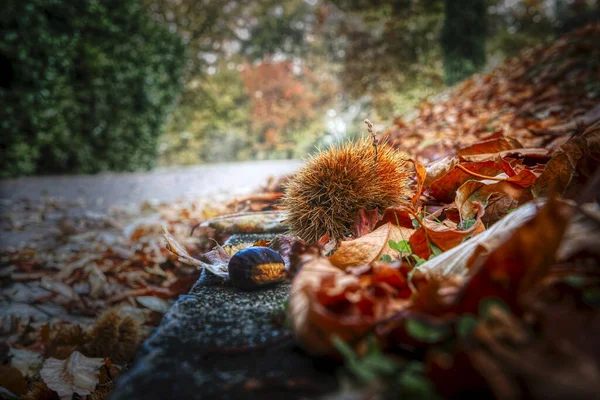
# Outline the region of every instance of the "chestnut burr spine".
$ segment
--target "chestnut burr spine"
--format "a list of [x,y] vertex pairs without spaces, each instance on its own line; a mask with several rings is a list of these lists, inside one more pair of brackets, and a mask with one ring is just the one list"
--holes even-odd
[[409,178],[409,169],[404,154],[383,143],[376,147],[367,138],[354,143],[347,143],[339,147],[334,146],[308,159],[306,163],[286,185],[282,207],[286,213],[285,223],[291,227],[291,232],[306,241],[313,242],[328,233],[331,239],[342,239],[346,233],[353,233],[353,226],[359,209],[372,209],[376,207],[380,209],[407,204],[410,196]]

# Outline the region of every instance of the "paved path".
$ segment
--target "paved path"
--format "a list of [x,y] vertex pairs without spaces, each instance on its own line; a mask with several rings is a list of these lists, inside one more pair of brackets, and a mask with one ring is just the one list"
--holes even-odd
[[175,168],[162,168],[147,172],[125,173],[107,173],[96,175],[30,177],[0,181],[0,200],[8,199],[13,200],[25,199],[36,200],[45,196],[57,197],[69,201],[83,199],[87,205],[97,211],[107,210],[114,205],[138,204],[144,201],[172,201],[182,199],[192,199],[205,196],[225,196],[230,197],[250,192],[266,182],[268,176],[288,174],[300,165],[301,161],[293,160],[274,160],[266,161],[215,164]]
[[249,193],[266,183],[269,176],[278,176],[293,172],[302,162],[298,160],[274,160],[268,161],[217,164],[172,168],[162,168],[147,172],[125,173],[107,173],[94,175],[31,177],[6,180],[0,180],[0,214],[2,214],[0,234],[0,248],[27,242],[30,237],[42,235],[49,229],[48,221],[30,224],[25,229],[7,230],[5,224],[9,224],[6,214],[20,204],[34,204],[45,197],[53,197],[66,202],[76,202],[81,205],[69,208],[69,215],[75,215],[85,212],[106,212],[113,206],[137,205],[145,201],[168,202],[179,200],[192,200],[204,197],[214,198],[218,200],[231,198],[235,196]]

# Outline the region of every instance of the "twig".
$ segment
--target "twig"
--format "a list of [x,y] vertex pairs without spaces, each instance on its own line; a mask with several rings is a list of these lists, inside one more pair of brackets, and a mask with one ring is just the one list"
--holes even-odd
[[373,125],[370,121],[369,119],[365,119],[364,121],[368,128],[368,132],[371,136],[373,141],[373,146],[375,150],[373,169],[375,169],[377,161],[378,155],[378,147],[379,141],[375,133],[374,132]]

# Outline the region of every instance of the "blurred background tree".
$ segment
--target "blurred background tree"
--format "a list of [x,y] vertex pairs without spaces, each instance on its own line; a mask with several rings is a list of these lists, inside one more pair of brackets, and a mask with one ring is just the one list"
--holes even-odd
[[485,44],[487,29],[486,17],[487,13],[486,0],[464,0],[459,2],[451,0],[445,0],[444,8],[445,12],[444,23],[441,35],[441,43],[444,59],[444,69],[445,81],[448,85],[452,85],[466,78],[479,71],[484,67],[486,60]]
[[479,71],[491,68],[526,46],[544,43],[564,32],[600,19],[600,4],[592,0],[358,0],[84,0],[75,3],[64,0],[10,1],[1,14],[0,60],[4,68],[0,88],[2,139],[2,169],[4,176],[48,172],[92,172],[108,169],[123,170],[152,167],[158,153],[160,165],[177,165],[236,160],[299,157],[322,145],[360,135],[365,117],[382,123],[409,112],[418,102]]
[[97,1],[39,0],[21,1],[9,0],[3,4],[0,20],[1,31],[0,56],[2,61],[3,83],[0,87],[0,123],[2,127],[0,165],[1,176],[14,176],[20,174],[70,172],[91,173],[103,170],[129,170],[152,167],[156,161],[158,137],[181,86],[182,68],[181,60],[185,58],[185,48],[179,36],[168,32],[167,28],[152,21],[145,6],[137,0],[117,0]]

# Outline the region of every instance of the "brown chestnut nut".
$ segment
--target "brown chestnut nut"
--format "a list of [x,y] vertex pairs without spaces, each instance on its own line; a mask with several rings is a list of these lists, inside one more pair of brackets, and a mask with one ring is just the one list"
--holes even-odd
[[266,247],[250,247],[240,251],[232,256],[229,262],[228,267],[229,275],[231,283],[235,286],[242,289],[252,289],[281,281],[285,279],[287,275],[283,259],[278,253],[271,249]]

